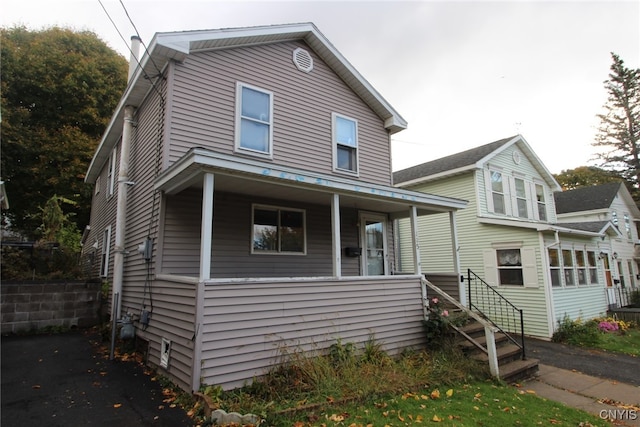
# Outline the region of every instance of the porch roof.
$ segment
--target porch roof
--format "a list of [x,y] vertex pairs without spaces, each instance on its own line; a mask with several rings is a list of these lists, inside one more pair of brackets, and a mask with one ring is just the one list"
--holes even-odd
[[333,194],[340,195],[340,205],[390,214],[393,219],[408,216],[410,206],[415,206],[419,215],[456,211],[466,207],[468,202],[464,200],[401,189],[292,168],[268,164],[249,159],[214,152],[200,148],[193,148],[158,177],[155,182],[155,189],[163,191],[167,194],[176,194],[188,188],[201,188],[204,174],[212,172],[215,176],[215,191],[225,191],[246,194],[257,194],[266,197],[320,204],[329,204]]

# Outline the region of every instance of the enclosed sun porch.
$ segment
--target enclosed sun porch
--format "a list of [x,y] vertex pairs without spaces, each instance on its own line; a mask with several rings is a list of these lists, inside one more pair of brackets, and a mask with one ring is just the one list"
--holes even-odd
[[[451,255],[457,267],[455,212],[466,206],[466,201],[360,182],[353,179],[313,173],[215,153],[202,149],[193,149],[157,178],[155,186],[163,194],[154,282],[154,320],[156,329],[147,331],[147,340],[171,342],[171,357],[166,364],[167,372],[184,386],[196,390],[203,384],[214,384],[229,388],[237,387],[264,373],[287,353],[298,351],[321,351],[340,339],[358,345],[375,338],[391,355],[405,348],[426,346],[422,323],[425,313],[426,290],[420,257],[417,218],[423,215],[443,215],[449,218]],[[396,245],[395,221],[407,217],[412,225],[414,271],[399,273],[396,269]],[[451,271],[449,276],[458,279],[460,271]]]

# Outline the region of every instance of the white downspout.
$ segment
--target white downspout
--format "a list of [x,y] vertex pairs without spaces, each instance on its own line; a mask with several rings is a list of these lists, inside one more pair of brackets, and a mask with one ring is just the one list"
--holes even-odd
[[[123,277],[124,271],[125,239],[124,241],[126,222],[127,194],[128,185],[130,185],[128,174],[129,166],[129,155],[133,129],[134,125],[133,123],[134,107],[127,104],[124,108],[124,115],[121,145],[120,162],[118,174],[118,189],[116,219],[115,229],[113,285],[112,290],[113,294],[111,314],[111,319],[119,319],[121,309]],[[131,84],[131,80],[138,66],[138,58],[141,41],[138,36],[131,36],[131,53],[129,63],[128,80],[128,84]],[[116,302],[115,297],[116,293],[119,297]]]
[[120,163],[118,175],[118,189],[115,231],[113,287],[113,295],[119,294],[117,305],[113,305],[111,315],[113,320],[120,318],[120,312],[122,297],[122,289],[124,268],[125,244],[126,211],[127,205],[127,191],[130,184],[128,176],[129,164],[129,156],[132,132],[133,132],[133,120],[134,108],[131,106],[126,106],[124,110],[124,118],[122,138],[121,144]]

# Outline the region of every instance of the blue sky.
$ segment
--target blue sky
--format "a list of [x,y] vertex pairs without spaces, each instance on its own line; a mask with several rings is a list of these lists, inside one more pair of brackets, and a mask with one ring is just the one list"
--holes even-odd
[[[552,173],[591,163],[595,151],[592,145],[598,122],[596,116],[608,98],[602,82],[607,78],[611,62],[610,51],[619,54],[628,67],[640,68],[640,2],[636,1],[373,1],[283,1],[174,1],[122,0],[143,41],[148,44],[155,32],[222,28],[312,21],[334,45],[409,123],[409,128],[392,137],[393,169],[398,170],[519,133],[523,135]],[[98,0],[2,0],[0,24],[5,27],[19,24],[34,29],[55,25],[95,32],[113,48],[127,56],[127,47]],[[119,0],[102,0],[102,4],[126,41],[135,32]]]

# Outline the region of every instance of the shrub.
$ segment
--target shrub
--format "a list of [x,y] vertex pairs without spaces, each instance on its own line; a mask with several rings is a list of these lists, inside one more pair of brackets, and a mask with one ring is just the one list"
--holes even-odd
[[552,337],[552,341],[582,346],[594,346],[600,341],[600,333],[598,329],[597,324],[594,320],[588,322],[584,322],[579,318],[572,320],[566,313],[562,320],[558,320],[558,327]]

